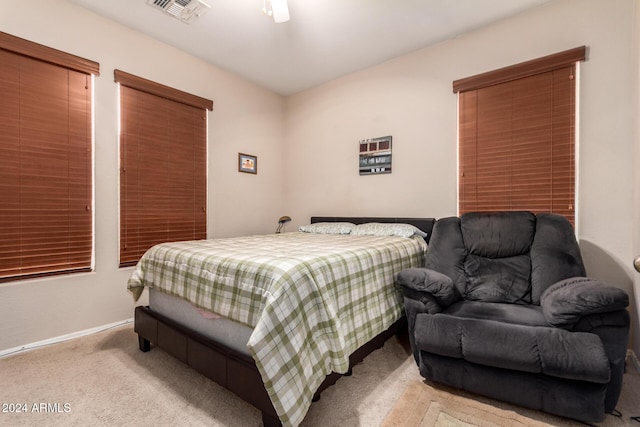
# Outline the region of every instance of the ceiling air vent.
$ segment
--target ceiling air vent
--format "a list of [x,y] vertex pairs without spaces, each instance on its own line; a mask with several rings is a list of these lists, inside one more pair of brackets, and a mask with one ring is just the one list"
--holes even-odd
[[149,0],[146,2],[154,7],[162,10],[185,23],[191,23],[204,14],[210,9],[210,6],[202,0]]

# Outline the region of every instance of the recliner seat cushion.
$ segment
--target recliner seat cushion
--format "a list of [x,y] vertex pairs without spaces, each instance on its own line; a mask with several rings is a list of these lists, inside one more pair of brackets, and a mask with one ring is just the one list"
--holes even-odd
[[443,313],[462,318],[468,318],[490,320],[522,325],[533,326],[549,326],[545,319],[543,312],[540,306],[532,305],[528,305],[497,303],[473,301],[460,301],[444,309]]
[[610,371],[609,362],[599,337],[594,334],[568,331],[550,327],[535,327],[505,323],[491,320],[463,318],[440,313],[435,315],[421,314],[417,316],[414,333],[417,347],[426,352],[457,359],[461,359],[481,365],[526,372],[543,374],[554,377],[605,384],[610,381]]

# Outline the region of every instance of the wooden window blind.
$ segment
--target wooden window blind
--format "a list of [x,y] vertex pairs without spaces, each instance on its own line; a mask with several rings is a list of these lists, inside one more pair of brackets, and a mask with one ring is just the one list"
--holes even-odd
[[189,94],[116,70],[115,78],[120,84],[121,131],[120,138],[120,266],[134,265],[148,248],[156,244],[171,241],[206,239],[206,111],[213,108],[212,101]]
[[574,223],[575,213],[575,62],[584,59],[585,48],[583,47],[503,69],[454,82],[454,91],[459,90],[459,214],[474,211],[528,210],[536,213],[549,212],[561,214]]
[[0,201],[0,281],[30,278],[45,275],[90,271],[92,267],[93,236],[92,129],[92,74],[99,74],[99,63],[78,57],[0,32]]

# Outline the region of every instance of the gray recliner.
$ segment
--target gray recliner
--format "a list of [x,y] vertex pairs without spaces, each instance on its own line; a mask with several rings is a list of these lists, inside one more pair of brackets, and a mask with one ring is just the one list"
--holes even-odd
[[613,412],[620,394],[629,332],[628,295],[621,289],[587,277],[573,228],[565,218],[554,214],[533,214],[529,212],[495,212],[491,213],[473,213],[438,220],[433,228],[425,268],[414,268],[400,272],[398,280],[403,289],[411,347],[422,376],[429,380],[508,402],[589,423],[601,421],[607,413]]

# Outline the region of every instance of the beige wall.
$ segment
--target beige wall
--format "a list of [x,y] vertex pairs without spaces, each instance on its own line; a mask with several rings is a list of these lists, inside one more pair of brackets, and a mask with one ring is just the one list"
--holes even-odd
[[[312,214],[337,215],[447,216],[456,214],[456,98],[451,89],[453,80],[583,45],[588,46],[588,59],[581,66],[580,89],[579,195],[578,212],[579,237],[589,275],[613,282],[633,295],[632,248],[632,210],[633,140],[635,125],[633,88],[637,77],[634,67],[634,0],[558,0],[490,26],[345,77],[290,97],[286,101],[286,177],[287,211],[297,223],[304,223]],[[393,173],[389,175],[358,176],[358,139],[393,135]],[[633,321],[637,331],[638,319],[636,315]]]
[[[209,167],[208,236],[214,237],[273,232],[283,204],[283,98],[240,78],[110,21],[63,0],[46,0],[18,1],[0,0],[0,31],[100,62],[101,75],[95,79],[95,273],[0,284],[0,350],[7,349],[124,320],[133,317],[133,300],[126,290],[126,283],[132,268],[118,269],[118,154],[117,90],[112,71],[117,68],[194,94],[214,100],[214,111],[208,114]],[[237,152],[245,152],[259,156],[259,175],[237,173]]]
[[[209,238],[273,232],[275,218],[285,214],[294,217],[287,230],[308,221],[309,215],[394,215],[443,217],[456,214],[456,97],[451,91],[452,80],[582,45],[588,46],[589,59],[582,64],[580,87],[579,237],[590,274],[613,282],[633,294],[633,277],[630,260],[640,251],[640,242],[633,242],[631,230],[637,237],[640,226],[632,219],[640,217],[640,201],[633,191],[640,188],[640,177],[634,173],[634,135],[636,165],[640,163],[637,80],[640,64],[634,50],[634,21],[640,21],[635,0],[557,0],[519,16],[350,75],[285,99],[149,38],[108,21],[63,0],[34,0],[27,2],[0,0],[0,30],[100,62],[102,75],[95,82],[96,268],[94,273],[5,284],[0,284],[0,350],[6,349],[131,318],[133,303],[125,288],[131,269],[118,269],[118,173],[117,90],[112,78],[114,67],[214,100],[214,111],[209,114]],[[359,177],[357,169],[357,143],[359,139],[393,135],[393,174]],[[237,153],[241,151],[259,156],[259,175],[237,173]],[[635,353],[640,354],[640,339],[635,340]]]

